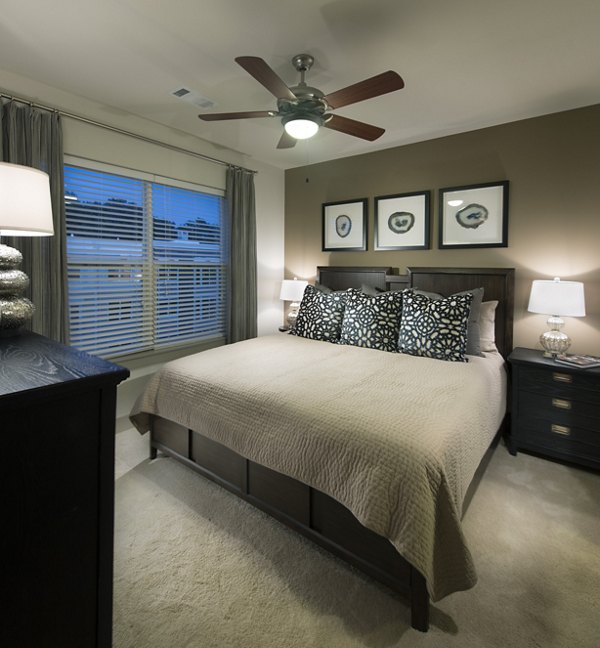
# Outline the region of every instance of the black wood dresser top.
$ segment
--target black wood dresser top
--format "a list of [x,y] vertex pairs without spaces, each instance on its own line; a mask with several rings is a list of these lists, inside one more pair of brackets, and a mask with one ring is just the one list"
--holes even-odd
[[[85,380],[87,384],[98,380],[104,383],[108,380],[116,384],[128,377],[129,371],[123,367],[64,345],[37,334],[28,331],[16,336],[0,338],[0,403],[5,396],[23,393],[23,397],[32,398],[32,390],[42,390],[52,385],[67,384],[71,382]],[[85,384],[78,382],[79,387]]]

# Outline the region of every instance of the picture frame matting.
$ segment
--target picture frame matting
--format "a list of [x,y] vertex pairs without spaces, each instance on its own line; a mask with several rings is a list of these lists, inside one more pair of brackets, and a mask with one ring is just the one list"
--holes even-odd
[[456,187],[443,188],[439,190],[439,249],[464,248],[508,247],[508,200],[509,180],[487,183]]
[[365,251],[367,247],[367,197],[362,199],[348,200],[324,203],[322,205],[322,251]]
[[424,250],[430,248],[430,191],[413,192],[375,197],[375,250]]

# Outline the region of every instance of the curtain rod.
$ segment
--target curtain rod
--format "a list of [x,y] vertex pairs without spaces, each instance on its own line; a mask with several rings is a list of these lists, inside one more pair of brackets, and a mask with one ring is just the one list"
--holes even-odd
[[196,157],[212,163],[217,164],[236,169],[236,168],[256,174],[256,170],[246,168],[242,166],[230,163],[187,149],[163,142],[113,126],[100,122],[72,113],[59,109],[41,104],[0,91],[0,97],[6,99],[29,105],[29,106],[56,113],[62,116],[127,136],[148,143],[161,146],[177,152]]

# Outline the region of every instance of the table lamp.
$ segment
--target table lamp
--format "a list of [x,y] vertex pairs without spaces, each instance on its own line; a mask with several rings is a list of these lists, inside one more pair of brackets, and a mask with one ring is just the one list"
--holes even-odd
[[534,280],[532,284],[529,302],[528,311],[549,315],[547,322],[550,329],[540,336],[540,342],[544,350],[544,357],[555,357],[566,352],[571,343],[570,337],[560,330],[564,323],[562,316],[580,317],[585,315],[584,287],[582,282],[562,281],[557,276],[552,280]]
[[[0,162],[0,236],[53,236],[53,223],[49,179],[49,175],[32,167]],[[22,261],[22,255],[17,249],[0,243],[0,336],[7,337],[14,335],[31,319],[35,309],[31,301],[22,295],[29,285],[29,279],[25,273],[18,269]]]
[[295,324],[298,314],[298,310],[303,296],[304,290],[308,283],[307,281],[295,278],[292,280],[283,280],[282,283],[280,293],[280,299],[286,301],[291,301],[290,308],[287,317],[288,327],[292,328]]

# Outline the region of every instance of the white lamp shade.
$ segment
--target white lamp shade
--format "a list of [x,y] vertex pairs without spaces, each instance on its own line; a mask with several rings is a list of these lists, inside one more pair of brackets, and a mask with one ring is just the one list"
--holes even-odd
[[30,167],[7,163],[0,163],[0,236],[48,236],[54,234],[49,181],[49,176],[42,171]]
[[533,280],[528,307],[528,311],[547,315],[579,317],[585,316],[584,284],[580,282],[568,281],[561,281],[558,277],[553,280]]
[[307,139],[315,135],[319,129],[319,124],[315,121],[308,119],[294,119],[285,122],[284,127],[285,131],[291,136],[296,139]]
[[280,293],[280,299],[285,301],[300,302],[302,299],[305,287],[308,285],[308,281],[295,279],[293,280],[283,280],[282,283]]

